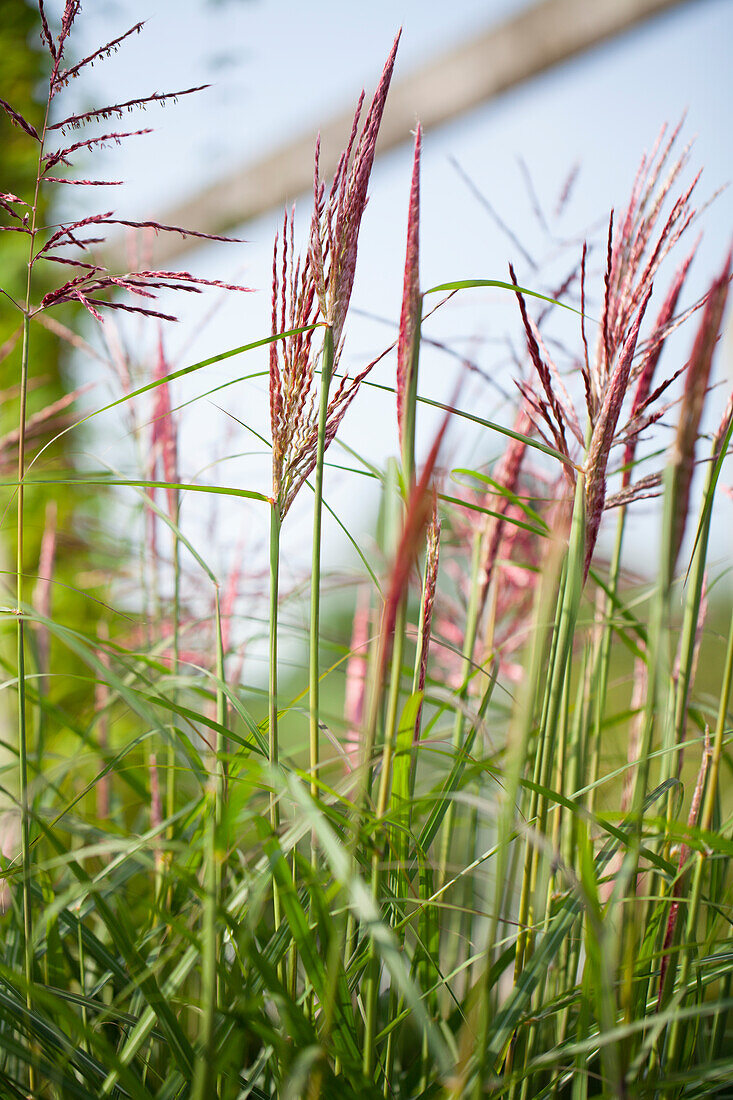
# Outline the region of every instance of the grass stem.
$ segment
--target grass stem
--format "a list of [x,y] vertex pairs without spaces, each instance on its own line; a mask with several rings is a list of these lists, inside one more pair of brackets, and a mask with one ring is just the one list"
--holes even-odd
[[320,755],[320,707],[319,703],[320,681],[319,655],[321,561],[324,462],[329,391],[334,362],[333,332],[327,325],[324,330],[320,387],[316,463],[314,474],[314,502],[312,532],[312,549],[309,651],[309,761],[311,780],[310,784],[311,796],[318,802],[319,796],[318,772]]

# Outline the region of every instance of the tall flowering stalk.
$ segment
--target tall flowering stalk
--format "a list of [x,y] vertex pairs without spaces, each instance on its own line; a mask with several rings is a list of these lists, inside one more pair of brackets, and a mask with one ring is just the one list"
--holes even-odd
[[[567,682],[571,643],[581,595],[577,567],[581,559],[580,581],[587,579],[605,507],[657,493],[661,473],[631,482],[630,471],[639,437],[670,408],[661,399],[680,371],[654,386],[653,377],[665,342],[682,318],[674,313],[692,256],[677,271],[655,323],[646,337],[641,335],[659,268],[691,224],[695,214],[691,200],[697,177],[674,198],[673,189],[690,156],[687,148],[671,162],[677,129],[664,144],[664,130],[651,156],[642,160],[626,212],[617,227],[612,213],[609,223],[603,303],[595,356],[590,358],[585,328],[585,249],[581,263],[582,359],[586,429],[559,380],[559,374],[518,292],[527,348],[538,383],[523,387],[529,414],[539,435],[573,462],[564,468],[569,480],[576,484],[569,546],[557,606],[558,621],[542,705],[541,726],[533,779],[540,789],[550,786],[559,732],[567,725]],[[519,919],[520,927],[532,926],[534,914],[546,910],[547,892],[539,887],[542,853],[527,841]],[[611,615],[605,606],[594,659],[595,741],[599,741],[610,656]],[[620,500],[606,497],[613,449],[624,447],[624,466]],[[517,941],[514,979],[518,982],[533,950],[533,933],[521,932]],[[547,797],[532,793],[529,816],[543,832],[547,811]],[[646,768],[638,769],[634,805],[638,813],[644,796]],[[617,582],[621,545],[620,533],[612,567],[612,600]],[[641,758],[648,759],[648,724],[640,748]]]
[[[402,302],[397,347],[396,387],[398,430],[402,461],[405,503],[408,510],[415,487],[415,436],[422,299],[419,282],[420,167],[422,140],[421,128],[418,124],[415,135],[412,176],[408,210],[407,239]],[[391,763],[397,736],[397,721],[405,638],[407,606],[407,583],[400,587],[398,598],[391,612],[395,618],[389,630],[392,638],[391,671],[384,737],[382,774],[378,802],[378,816],[386,810],[391,772]]]
[[[28,797],[28,736],[26,677],[24,555],[26,448],[28,423],[27,408],[32,321],[53,307],[67,303],[80,303],[99,322],[105,310],[120,310],[171,321],[176,319],[153,305],[158,294],[165,289],[198,293],[203,285],[225,286],[217,281],[198,279],[186,272],[144,270],[113,274],[96,259],[93,251],[105,241],[100,234],[108,226],[149,227],[156,231],[187,233],[180,227],[117,218],[111,210],[52,226],[39,225],[40,195],[45,186],[118,187],[122,181],[105,179],[77,179],[57,172],[71,168],[74,153],[87,152],[150,132],[146,129],[112,132],[66,144],[56,140],[101,120],[120,119],[134,110],[171,101],[202,88],[188,88],[174,93],[157,93],[66,116],[56,108],[68,84],[88,66],[115,53],[122,43],[143,28],[140,22],[75,64],[66,65],[66,53],[74,23],[81,9],[81,0],[65,0],[58,35],[52,35],[42,0],[38,0],[43,44],[49,55],[50,73],[42,126],[39,130],[2,98],[0,108],[37,146],[37,172],[31,201],[7,192],[0,193],[0,207],[9,223],[0,225],[0,231],[25,234],[28,244],[27,281],[22,303],[0,288],[22,316],[22,344],[20,370],[16,560],[19,790],[20,794],[24,956],[27,1004],[30,1009],[34,977],[31,900],[31,815]],[[49,264],[73,269],[74,274],[34,302],[35,275],[37,264]],[[191,231],[194,236],[220,240],[229,239]],[[113,296],[124,291],[129,300],[121,302]],[[34,1089],[34,1074],[31,1066],[30,1085]]]
[[[375,363],[370,363],[354,377],[343,376],[332,394],[331,382],[341,357],[345,322],[354,280],[360,223],[367,201],[367,191],[379,128],[394,65],[399,35],[394,43],[361,131],[359,125],[364,96],[359,99],[347,148],[341,156],[328,196],[319,174],[320,138],[315,148],[314,205],[306,256],[296,260],[294,242],[294,211],[285,213],[281,239],[276,236],[273,259],[272,334],[289,333],[270,345],[269,388],[272,447],[272,488],[270,526],[270,593],[268,719],[268,754],[271,765],[279,764],[278,705],[278,619],[280,543],[282,522],[303,485],[315,470],[309,648],[309,756],[312,797],[318,799],[319,735],[319,663],[320,577],[324,455],[359,387]],[[317,354],[313,346],[315,327],[323,327],[323,343],[320,352],[320,384],[318,402],[314,394]],[[270,797],[269,821],[274,831],[279,828],[279,808],[274,790]],[[277,884],[273,891],[274,923],[278,928],[282,914]],[[295,960],[292,956],[291,981],[295,975]]]
[[314,208],[311,226],[309,253],[321,315],[326,327],[321,357],[321,372],[317,435],[316,439],[311,587],[309,669],[311,793],[317,797],[319,754],[319,644],[321,540],[324,453],[328,443],[329,405],[329,389],[342,347],[343,331],[354,282],[360,224],[367,202],[367,194],[378,134],[391,80],[399,38],[399,34],[394,42],[360,132],[359,125],[363,100],[363,93],[358,103],[348,144],[339,161],[328,196],[319,174],[319,148],[317,144],[314,181]]

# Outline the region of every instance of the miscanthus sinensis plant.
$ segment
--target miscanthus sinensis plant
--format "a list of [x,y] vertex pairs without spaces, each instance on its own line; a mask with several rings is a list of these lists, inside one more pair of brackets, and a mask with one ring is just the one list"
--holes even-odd
[[[39,149],[35,197],[2,193],[3,230],[25,235],[28,251],[27,295],[14,303],[22,329],[19,430],[1,443],[7,495],[17,501],[16,588],[2,614],[17,640],[17,661],[6,664],[5,707],[17,711],[17,736],[5,738],[0,986],[0,1092],[7,1097],[155,1098],[334,1097],[700,1097],[724,1094],[733,1070],[731,1043],[730,712],[733,629],[722,640],[706,631],[708,534],[733,426],[732,403],[710,437],[700,435],[730,279],[730,256],[702,299],[685,303],[696,187],[681,184],[689,152],[665,134],[641,166],[623,216],[610,218],[600,279],[584,246],[571,276],[553,296],[522,287],[515,275],[421,287],[419,268],[421,131],[417,128],[408,208],[404,286],[396,346],[396,463],[364,471],[384,484],[380,563],[360,545],[364,579],[354,583],[353,634],[339,646],[320,627],[321,541],[325,457],[374,363],[349,376],[342,367],[362,217],[397,41],[366,113],[358,104],[351,136],[332,181],[320,180],[317,151],[311,230],[299,256],[290,212],[274,247],[271,330],[201,363],[171,365],[163,327],[145,375],[136,343],[107,314],[120,309],[166,321],[153,299],[160,290],[198,291],[204,280],[143,265],[112,275],[99,260],[103,226],[184,231],[107,212],[49,227],[35,220],[41,187],[111,185],[67,173],[73,154],[144,132],[116,130],[85,138],[86,127],[166,99],[157,94],[78,115],[63,113],[63,93],[70,79],[123,43],[124,35],[76,65],[65,59],[79,3],[68,0],[56,35],[38,7],[50,73],[48,107],[41,131],[1,100],[5,113]],[[64,482],[134,491],[145,516],[140,585],[131,587],[133,553],[124,553],[108,591],[120,604],[93,638],[50,615],[55,529],[51,524],[37,563],[24,557],[24,489],[43,486],[40,459],[69,420],[76,393],[37,420],[26,417],[25,394],[35,375],[33,327],[54,308],[76,301],[101,325],[101,353],[121,391],[113,407],[140,450],[139,476],[76,468]],[[428,302],[484,286],[498,288],[519,317],[524,344],[512,427],[444,405],[439,431],[416,452],[420,352]],[[251,354],[250,375],[269,374],[272,485],[223,485],[184,473],[174,381],[229,356]],[[226,503],[226,525],[238,508],[270,511],[268,679],[263,691],[236,628],[268,583],[242,557],[224,572],[194,542],[182,521],[182,502],[208,492]],[[307,677],[279,669],[278,625],[304,591],[280,592],[280,536],[294,499],[309,488],[314,498]],[[659,567],[642,591],[623,568],[629,516],[638,499],[660,497]],[[78,714],[62,710],[38,685],[54,671],[52,639],[87,667],[88,703]],[[445,443],[456,421],[479,428],[499,459],[446,480]],[[569,362],[554,362],[545,318],[562,307],[578,322]],[[72,270],[38,300],[34,274],[42,262]],[[638,443],[662,420],[672,445],[644,454]],[[597,551],[600,526],[616,522],[610,561]],[[84,352],[91,345],[57,320],[55,330]],[[56,730],[52,753],[37,751],[49,728]]]

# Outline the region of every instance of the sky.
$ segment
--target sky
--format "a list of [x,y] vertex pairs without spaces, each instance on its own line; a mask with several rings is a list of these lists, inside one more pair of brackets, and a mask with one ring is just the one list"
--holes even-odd
[[[695,138],[690,173],[704,165],[699,196],[708,198],[733,178],[731,141],[733,6],[725,0],[695,0],[456,119],[425,133],[422,171],[421,274],[423,287],[458,278],[506,278],[508,260],[515,260],[520,281],[549,290],[576,263],[583,239],[602,236],[609,209],[624,207],[641,154],[652,146],[662,124],[686,118],[681,141]],[[94,171],[127,180],[113,195],[116,213],[135,219],[154,217],[204,184],[325,120],[373,88],[398,27],[403,26],[396,78],[527,4],[503,0],[374,0],[368,5],[332,0],[123,0],[88,0],[76,24],[76,51],[84,56],[143,17],[144,31],[69,89],[78,108],[208,82],[213,87],[164,109],[151,109],[141,121],[156,131],[109,152]],[[345,363],[355,371],[392,341],[400,304],[411,152],[409,132],[403,145],[376,162],[364,221]],[[453,352],[426,347],[421,363],[421,393],[444,401],[455,391],[458,357],[470,357],[480,370],[465,379],[459,401],[488,419],[511,418],[510,342],[516,339],[516,303],[500,292],[471,291],[435,316],[426,332]],[[206,277],[243,282],[257,292],[229,297],[204,324],[214,298],[186,310],[186,321],[165,334],[166,348],[177,367],[268,333],[272,242],[281,211],[239,227],[246,244],[206,246],[181,259],[181,265]],[[232,417],[268,434],[266,380],[254,380],[188,405],[182,413],[184,475],[194,476],[223,455],[242,454],[217,467],[218,478],[268,492],[268,457]],[[380,465],[397,450],[393,397],[380,391],[363,391],[346,419],[344,439],[364,457]],[[721,265],[731,240],[733,198],[730,189],[718,196],[699,224],[704,234],[690,281],[690,299],[703,292]],[[376,500],[367,480],[333,471],[326,495],[347,524],[368,543]],[[266,366],[264,354],[211,368],[176,388],[178,402],[190,401],[219,382]],[[499,454],[501,442],[459,427],[448,436],[447,464],[485,461]],[[226,524],[228,545],[244,538],[257,558],[265,543],[264,517],[249,509]],[[308,502],[286,524],[285,557],[293,577],[304,567]],[[111,421],[96,439],[97,457],[115,463],[125,443],[123,428]],[[719,417],[733,370],[730,321],[717,366],[728,379],[711,402]],[[640,506],[638,525],[647,551],[631,564],[651,573],[647,539],[657,527],[652,506]],[[731,501],[722,503],[713,547],[722,561],[730,545]],[[578,168],[571,201],[556,222],[551,215],[568,174]],[[346,560],[351,551],[335,527],[326,537],[334,561]],[[150,348],[157,334],[130,326],[127,337],[140,349]],[[419,427],[427,451],[436,420],[423,410]],[[558,337],[578,345],[577,325],[559,321]],[[394,359],[386,359],[374,377],[388,386],[394,377]],[[309,196],[298,199],[300,242],[309,214]],[[85,212],[90,190],[77,189],[78,211]],[[551,226],[548,234],[536,212],[537,202]],[[477,193],[512,231],[512,240]],[[92,365],[79,361],[77,371],[84,378]],[[191,523],[205,525],[210,518],[191,516]],[[692,331],[677,346],[682,357]]]

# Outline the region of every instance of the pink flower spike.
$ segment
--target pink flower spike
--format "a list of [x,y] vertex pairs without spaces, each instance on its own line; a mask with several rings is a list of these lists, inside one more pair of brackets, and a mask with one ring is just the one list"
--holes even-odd
[[408,216],[406,257],[405,263],[403,293],[397,350],[397,374],[396,378],[397,412],[400,446],[404,448],[405,414],[406,398],[413,382],[412,373],[416,367],[416,343],[419,339],[420,297],[419,272],[420,165],[422,133],[419,122],[415,134],[415,146]]

